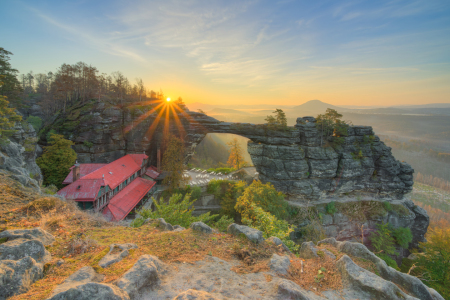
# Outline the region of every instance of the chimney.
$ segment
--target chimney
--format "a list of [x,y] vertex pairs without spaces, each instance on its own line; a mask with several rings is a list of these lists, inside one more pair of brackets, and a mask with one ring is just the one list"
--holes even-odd
[[160,149],[158,146],[157,155],[157,172],[160,173],[161,171],[161,158]]
[[73,168],[72,170],[73,174],[73,182],[74,182],[80,178],[80,163],[79,165],[77,161],[76,162],[76,163]]

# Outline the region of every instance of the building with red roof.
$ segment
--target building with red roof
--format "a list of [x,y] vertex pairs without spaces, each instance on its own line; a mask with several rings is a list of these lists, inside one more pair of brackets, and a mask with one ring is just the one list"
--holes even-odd
[[142,177],[147,171],[148,156],[144,154],[128,154],[108,164],[80,164],[76,163],[71,169],[70,173],[62,183],[69,184],[58,192],[58,194],[68,199],[72,199],[77,202],[80,207],[84,209],[92,209],[95,211],[102,211],[107,218],[118,221],[124,219],[129,212],[143,201],[145,197],[153,192],[156,182],[150,178],[148,179]]

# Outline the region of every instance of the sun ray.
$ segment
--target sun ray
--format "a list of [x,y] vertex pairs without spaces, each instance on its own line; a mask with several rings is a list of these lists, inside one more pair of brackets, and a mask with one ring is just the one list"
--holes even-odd
[[[183,125],[182,124],[178,116],[178,115],[175,110],[174,106],[171,106],[170,108],[173,114],[175,122],[177,126],[180,133],[180,135],[184,140],[184,134],[185,136],[186,132]],[[177,106],[176,103],[175,105]]]
[[164,113],[165,107],[160,111],[157,116],[147,131],[146,135],[149,141],[150,140],[151,140],[154,133],[159,123],[159,121],[163,113]]
[[164,105],[164,102],[161,102],[161,103],[144,114],[142,115],[136,120],[127,126],[125,127],[124,132],[125,134],[138,125],[145,119],[147,118],[156,111],[157,111],[157,109],[163,105]]

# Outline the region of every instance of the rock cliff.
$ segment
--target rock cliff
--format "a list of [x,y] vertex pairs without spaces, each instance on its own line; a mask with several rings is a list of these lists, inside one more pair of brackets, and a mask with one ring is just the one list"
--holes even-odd
[[204,114],[187,111],[167,118],[166,114],[159,114],[148,106],[131,106],[122,108],[92,99],[89,103],[73,107],[55,117],[41,132],[41,142],[45,142],[46,136],[50,130],[55,130],[77,143],[74,147],[80,162],[110,162],[128,153],[141,153],[145,151],[150,157],[150,162],[155,165],[157,149],[161,144],[165,132],[171,132],[183,136],[187,150],[186,157],[187,162],[193,154],[196,146],[208,133],[231,133],[249,138],[248,150],[262,181],[269,181],[279,190],[285,193],[290,201],[301,203],[326,203],[338,198],[348,197],[366,199],[402,199],[404,194],[412,190],[413,180],[413,170],[409,164],[397,161],[393,156],[390,149],[377,137],[370,126],[351,126],[348,130],[348,136],[338,143],[334,137],[323,140],[312,117],[297,118],[297,125],[281,130],[272,130],[262,125],[221,122]]

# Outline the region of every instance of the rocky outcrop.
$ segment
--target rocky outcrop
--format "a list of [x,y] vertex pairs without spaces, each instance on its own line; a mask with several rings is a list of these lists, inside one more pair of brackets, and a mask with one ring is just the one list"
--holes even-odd
[[6,142],[0,142],[0,170],[4,170],[11,177],[25,186],[39,189],[39,183],[43,177],[40,169],[35,162],[36,157],[42,153],[42,150],[37,143],[38,139],[35,131],[33,127],[25,121],[17,122],[14,128],[15,132]]
[[150,156],[150,163],[156,164],[157,150],[162,144],[164,134],[167,130],[177,135],[182,135],[187,150],[186,161],[193,155],[196,145],[209,133],[231,133],[250,138],[248,150],[262,181],[271,182],[279,190],[288,195],[291,201],[303,203],[308,202],[328,202],[332,199],[344,196],[354,196],[389,199],[400,199],[412,189],[412,176],[413,170],[408,164],[397,161],[392,155],[390,148],[384,145],[369,126],[349,126],[347,137],[341,138],[331,137],[327,140],[321,137],[321,133],[316,126],[315,119],[311,117],[298,118],[295,126],[280,130],[273,130],[264,125],[221,122],[202,113],[188,111],[180,112],[175,116],[171,113],[167,122],[165,114],[160,115],[150,106],[130,106],[122,108],[92,99],[89,103],[68,108],[66,113],[61,113],[42,130],[41,142],[45,143],[47,132],[52,128],[75,142],[74,148],[78,155],[79,162],[110,162],[128,153],[140,153],[144,152]]
[[111,265],[120,261],[125,257],[129,255],[129,250],[133,249],[137,249],[139,247],[135,244],[132,244],[128,243],[126,244],[114,244],[110,245],[110,249],[109,251],[98,263],[100,267],[105,268],[109,267]]
[[257,244],[261,243],[264,241],[263,234],[262,232],[256,229],[246,226],[233,223],[228,226],[227,231],[228,233],[239,236],[243,236],[250,240],[251,241]]
[[202,222],[193,222],[190,226],[191,229],[195,231],[200,231],[198,232],[206,233],[208,234],[213,232],[212,228]]
[[55,239],[52,235],[39,228],[32,229],[12,230],[7,230],[0,233],[0,238],[7,241],[0,244],[0,283],[0,300],[5,299],[13,295],[22,293],[27,291],[31,284],[43,277],[44,264],[51,259],[50,253],[45,249],[45,245],[49,245],[53,243]]

